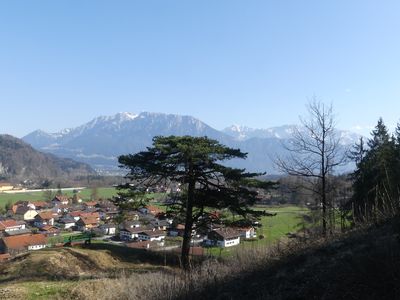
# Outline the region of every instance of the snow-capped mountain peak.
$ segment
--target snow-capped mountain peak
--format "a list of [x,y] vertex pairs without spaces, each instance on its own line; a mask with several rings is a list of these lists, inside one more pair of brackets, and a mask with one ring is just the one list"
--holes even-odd
[[293,125],[286,125],[278,127],[274,127],[265,129],[257,129],[244,126],[237,125],[233,125],[226,128],[222,131],[236,139],[241,141],[253,138],[272,138],[283,139],[290,138],[294,130],[295,126]]
[[[207,136],[218,141],[227,146],[241,149],[249,155],[247,159],[233,162],[234,166],[246,168],[251,171],[261,172],[265,171],[274,172],[273,163],[268,155],[283,153],[282,140],[291,139],[296,125],[287,125],[262,129],[255,129],[245,126],[233,125],[221,131],[216,130],[198,119],[190,116],[160,113],[142,112],[138,114],[127,112],[122,112],[114,115],[98,117],[78,127],[50,134],[43,131],[36,131],[22,138],[39,150],[74,159],[88,163],[98,170],[116,169],[118,165],[117,159],[119,155],[141,151],[151,145],[154,136],[184,135],[195,136]],[[338,131],[344,145],[350,145],[359,139],[357,134],[344,131]]]

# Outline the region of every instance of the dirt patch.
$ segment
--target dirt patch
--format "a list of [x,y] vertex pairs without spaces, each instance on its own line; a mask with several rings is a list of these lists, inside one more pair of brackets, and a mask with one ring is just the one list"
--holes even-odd
[[0,287],[0,299],[8,300],[9,299],[19,300],[20,299],[26,299],[26,291],[25,289],[20,287],[11,286],[9,287]]

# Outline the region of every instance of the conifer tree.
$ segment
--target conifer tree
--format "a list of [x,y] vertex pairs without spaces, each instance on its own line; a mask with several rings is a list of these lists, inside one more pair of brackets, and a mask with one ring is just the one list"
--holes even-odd
[[189,254],[192,235],[192,230],[195,225],[201,226],[207,219],[209,209],[226,209],[234,214],[239,215],[246,219],[253,219],[261,216],[262,212],[253,210],[252,206],[258,197],[255,188],[269,188],[272,183],[260,181],[254,178],[261,174],[244,172],[246,170],[227,167],[222,162],[236,158],[245,159],[247,155],[238,149],[229,148],[207,137],[173,136],[167,137],[154,137],[152,146],[137,154],[123,155],[119,157],[119,164],[130,171],[125,177],[131,181],[119,187],[127,192],[120,193],[121,197],[116,203],[123,209],[137,208],[146,204],[148,199],[145,195],[146,189],[160,185],[179,186],[182,191],[176,194],[173,200],[174,211],[184,222],[185,226],[182,247],[181,258],[182,266],[186,269],[190,268]]
[[398,210],[399,186],[399,149],[398,136],[391,136],[381,117],[375,128],[371,133],[372,137],[368,140],[368,150],[366,150],[364,156],[356,161],[357,165],[357,169],[353,174],[353,184],[354,194],[352,198],[353,209],[356,219],[367,218],[372,218],[376,219],[378,214],[383,212],[383,210]]

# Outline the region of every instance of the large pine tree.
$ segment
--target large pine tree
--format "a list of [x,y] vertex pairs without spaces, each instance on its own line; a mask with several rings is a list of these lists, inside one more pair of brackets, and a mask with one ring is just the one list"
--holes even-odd
[[[254,188],[269,188],[272,184],[254,179],[260,174],[246,172],[242,169],[230,168],[221,163],[234,158],[245,159],[247,155],[238,149],[229,148],[207,137],[173,136],[167,137],[154,137],[153,145],[146,150],[135,154],[119,156],[120,165],[130,170],[126,177],[131,182],[120,187],[128,191],[122,195],[121,207],[144,205],[146,201],[143,195],[146,189],[159,185],[179,185],[183,190],[174,199],[173,205],[178,217],[182,218],[185,225],[181,255],[182,265],[186,270],[190,267],[189,256],[190,246],[193,226],[208,221],[207,212],[211,209],[227,209],[234,214],[239,215],[246,219],[257,218],[262,214],[251,208],[257,198],[257,192]],[[127,205],[128,199],[133,199]]]

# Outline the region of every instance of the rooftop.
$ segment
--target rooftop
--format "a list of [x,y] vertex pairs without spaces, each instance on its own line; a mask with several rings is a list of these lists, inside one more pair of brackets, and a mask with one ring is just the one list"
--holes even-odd
[[43,245],[47,244],[47,238],[42,234],[32,234],[28,235],[22,235],[6,237],[3,238],[4,243],[8,249],[21,249],[34,245]]

